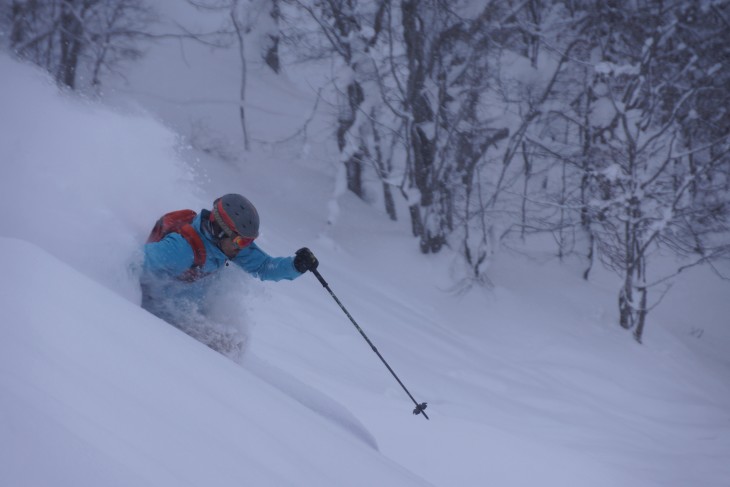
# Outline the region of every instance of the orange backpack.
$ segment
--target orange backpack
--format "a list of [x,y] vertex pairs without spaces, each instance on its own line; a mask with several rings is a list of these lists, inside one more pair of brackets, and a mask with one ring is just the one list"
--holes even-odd
[[198,270],[204,266],[206,259],[206,252],[204,244],[200,236],[191,223],[197,215],[195,211],[187,209],[170,212],[162,216],[155,224],[147,240],[147,243],[159,242],[166,236],[171,233],[178,233],[187,241],[194,253],[194,261],[191,270],[194,273],[189,273],[183,278],[186,280],[194,280]]

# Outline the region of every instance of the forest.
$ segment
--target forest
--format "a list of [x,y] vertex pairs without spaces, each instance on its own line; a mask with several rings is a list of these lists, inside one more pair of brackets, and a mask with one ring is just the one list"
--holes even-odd
[[489,266],[505,248],[528,252],[533,239],[549,240],[556,258],[579,258],[587,281],[596,265],[606,266],[620,278],[616,299],[620,326],[641,342],[649,314],[684,269],[730,258],[730,2],[715,0],[185,0],[197,9],[221,14],[219,28],[195,33],[183,28],[160,30],[153,0],[0,0],[0,44],[5,51],[45,68],[62,88],[99,97],[106,79],[123,76],[126,68],[144,55],[145,46],[169,38],[185,38],[239,53],[241,78],[238,107],[243,146],[250,149],[246,92],[247,63],[251,62],[249,45],[258,46],[258,55],[271,71],[285,77],[288,65],[327,62],[332,68],[325,84],[315,88],[337,100],[331,140],[336,145],[338,174],[349,192],[383,209],[387,219],[407,221],[415,239],[414,252],[455,254],[459,261],[454,289],[491,285]]

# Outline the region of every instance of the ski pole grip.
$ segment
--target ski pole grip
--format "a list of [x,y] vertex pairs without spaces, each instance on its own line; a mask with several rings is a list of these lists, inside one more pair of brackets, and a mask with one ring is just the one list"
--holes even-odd
[[323,287],[328,288],[328,284],[327,283],[317,269],[312,269],[311,271],[316,277],[319,281]]

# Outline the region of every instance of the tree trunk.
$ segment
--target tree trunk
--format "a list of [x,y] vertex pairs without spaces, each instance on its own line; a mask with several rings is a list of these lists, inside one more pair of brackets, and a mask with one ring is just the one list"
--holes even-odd
[[382,185],[383,189],[384,204],[386,212],[389,216],[390,220],[395,221],[397,220],[397,214],[396,210],[395,201],[391,188],[391,186],[387,181],[383,181]]
[[[355,123],[360,106],[364,100],[364,92],[361,86],[356,80],[347,86],[347,102],[341,109],[337,134],[338,147],[341,153],[346,151],[348,143],[347,138],[348,133]],[[346,166],[348,189],[352,191],[363,200],[364,197],[364,187],[362,179],[362,164],[365,151],[361,143],[358,150],[342,163]],[[359,137],[359,134],[353,134],[352,137]]]
[[361,199],[364,199],[365,195],[362,176],[363,170],[363,160],[366,154],[365,149],[361,146],[345,163],[347,182],[347,188]]
[[82,14],[81,12],[75,13],[70,10],[75,6],[73,2],[66,2],[62,4],[62,13],[60,19],[60,40],[61,54],[56,79],[59,83],[64,85],[73,90],[76,84],[76,75],[80,56],[83,46],[82,41],[84,28],[77,16]]
[[532,170],[532,164],[531,164],[527,149],[527,144],[523,142],[522,147],[524,166],[524,173],[523,171],[524,178],[522,199],[521,206],[521,238],[524,243],[525,240],[527,221],[527,199],[529,182]]
[[[638,309],[635,309],[636,321],[636,328],[634,334],[634,338],[638,343],[642,343],[644,329],[647,313],[648,315],[647,301],[648,291],[646,285],[647,276],[646,275],[646,259],[643,254],[637,256],[638,262],[636,267],[637,271],[637,278],[638,284],[636,289],[639,296],[639,302]],[[637,253],[642,251],[637,249]]]
[[239,98],[239,114],[241,125],[245,151],[249,151],[250,147],[245,114],[246,88],[247,78],[247,67],[245,50],[244,35],[243,29],[239,22],[237,14],[238,6],[238,0],[234,0],[231,8],[230,15],[235,31],[237,37],[241,67],[240,95]]
[[26,11],[25,2],[21,2],[18,0],[13,0],[11,7],[11,23],[10,44],[11,48],[14,48],[22,43],[25,39],[27,27],[25,17],[28,13]]
[[443,238],[429,224],[429,220],[424,221],[422,210],[428,215],[429,209],[434,203],[433,175],[435,154],[433,143],[422,127],[434,121],[434,114],[424,93],[426,78],[425,46],[427,33],[423,31],[423,22],[418,13],[421,2],[417,0],[406,0],[401,5],[403,31],[408,65],[408,77],[404,102],[405,110],[411,113],[412,117],[409,134],[409,149],[411,157],[410,179],[420,193],[419,212],[412,206],[410,210],[413,231],[420,239],[420,250],[425,253],[437,251]]
[[374,114],[371,114],[372,123],[371,126],[373,136],[375,155],[375,161],[380,179],[382,183],[384,202],[386,212],[392,221],[397,221],[397,216],[395,202],[389,180],[392,170],[390,159],[387,164],[383,157],[383,151],[381,145],[381,137],[376,123]]
[[280,37],[278,32],[279,28],[280,10],[279,0],[272,0],[272,7],[269,13],[276,30],[276,33],[272,33],[266,34],[267,38],[267,45],[263,57],[266,64],[277,74],[279,74],[281,68],[280,64],[279,49]]
[[421,210],[419,204],[411,204],[409,207],[409,213],[411,220],[411,225],[412,233],[414,237],[420,237],[424,234],[423,223],[421,215]]
[[624,283],[619,295],[619,308],[620,314],[619,318],[620,326],[625,329],[630,329],[634,326],[633,317],[633,271],[627,268],[624,278]]
[[647,291],[646,287],[639,287],[637,290],[640,296],[640,307],[637,313],[637,325],[634,333],[634,337],[637,342],[641,344],[642,342],[646,318],[648,312],[647,307]]

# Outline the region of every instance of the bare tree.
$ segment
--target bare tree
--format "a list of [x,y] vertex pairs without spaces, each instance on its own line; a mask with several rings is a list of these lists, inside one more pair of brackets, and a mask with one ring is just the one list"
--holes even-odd
[[373,64],[377,62],[370,55],[369,51],[379,40],[385,8],[388,0],[379,0],[375,2],[363,2],[356,0],[330,0],[322,2],[308,2],[296,0],[297,7],[305,11],[318,27],[321,34],[330,48],[328,52],[340,60],[348,72],[345,76],[337,77],[334,81],[339,93],[338,114],[336,137],[337,143],[345,170],[348,189],[361,198],[365,198],[365,186],[363,182],[363,172],[365,164],[373,159],[363,132],[368,132],[370,111],[364,106],[366,102],[366,91],[364,85],[374,83],[374,73]]
[[250,151],[250,140],[246,114],[248,74],[247,37],[252,36],[263,39],[261,57],[274,72],[278,73],[281,68],[278,51],[279,44],[278,23],[280,12],[280,0],[186,0],[189,4],[202,11],[209,12],[219,12],[221,16],[221,26],[212,32],[204,33],[186,33],[182,36],[216,48],[228,49],[235,45],[238,55],[241,74],[238,93],[238,109],[244,147],[246,151]]
[[232,0],[229,14],[237,42],[241,70],[241,74],[239,94],[239,117],[242,131],[244,146],[244,150],[249,151],[250,147],[245,112],[247,77],[247,65],[244,36],[246,35],[248,29],[243,25],[240,19],[239,6],[239,0]]
[[104,73],[114,73],[123,62],[139,58],[142,54],[140,40],[147,37],[145,30],[155,19],[153,12],[142,0],[37,0],[29,1],[11,0],[10,5],[9,25],[8,47],[20,57],[31,61],[45,68],[54,75],[59,84],[75,90],[80,85],[98,87]]
[[[712,124],[714,117],[725,117],[723,110],[706,110],[703,114],[692,108],[701,106],[707,96],[728,98],[727,83],[721,95],[714,89],[706,90],[696,83],[697,77],[709,80],[720,73],[727,80],[728,69],[701,57],[714,51],[697,46],[693,53],[677,53],[675,48],[681,28],[675,17],[681,12],[672,6],[665,8],[660,2],[649,2],[646,6],[631,12],[612,11],[614,15],[626,14],[625,22],[609,25],[616,35],[609,36],[618,43],[607,47],[605,60],[597,65],[598,88],[595,93],[602,108],[602,122],[598,131],[595,156],[604,162],[596,164],[592,175],[594,198],[587,206],[602,261],[622,275],[623,283],[618,299],[621,327],[634,330],[634,338],[641,343],[651,303],[648,294],[653,285],[665,282],[688,265],[700,263],[726,255],[730,247],[719,237],[728,231],[728,193],[723,188],[727,180],[727,168],[730,163],[730,129],[726,122],[699,142],[693,130],[699,124]],[[651,256],[662,247],[691,260],[666,275],[650,274]],[[726,29],[717,23],[712,36],[721,36],[728,40]],[[623,57],[610,59],[619,52]]]

